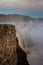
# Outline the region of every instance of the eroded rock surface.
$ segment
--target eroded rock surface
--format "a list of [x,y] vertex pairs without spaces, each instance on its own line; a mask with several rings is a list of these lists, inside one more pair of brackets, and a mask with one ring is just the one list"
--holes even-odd
[[16,33],[15,26],[11,25],[0,25],[0,65],[16,65],[17,63],[17,59],[16,46],[17,42],[16,44]]
[[17,37],[16,36],[16,31],[15,26],[6,24],[0,24],[0,65],[29,65],[27,60],[26,53],[22,50],[24,49],[21,49],[18,43],[19,43],[19,41]]

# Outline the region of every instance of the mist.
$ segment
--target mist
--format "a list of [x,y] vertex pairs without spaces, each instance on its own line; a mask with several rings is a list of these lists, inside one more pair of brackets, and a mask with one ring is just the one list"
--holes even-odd
[[17,21],[7,22],[0,22],[0,24],[11,24],[16,26],[16,32],[17,30],[16,34],[17,32],[17,36],[19,40],[19,45],[27,54],[27,59],[30,65],[43,65],[43,22],[39,21],[41,22],[37,21],[35,21],[29,20],[31,21],[22,22],[24,21],[15,22]]

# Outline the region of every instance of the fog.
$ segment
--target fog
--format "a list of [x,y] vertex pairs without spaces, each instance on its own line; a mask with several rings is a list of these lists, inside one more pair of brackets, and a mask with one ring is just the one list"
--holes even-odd
[[31,21],[31,20],[27,22],[21,22],[23,21],[19,22],[14,21],[10,22],[0,22],[0,24],[11,24],[16,26],[16,32],[17,30],[16,34],[17,32],[17,36],[19,40],[19,45],[27,54],[27,59],[30,65],[43,65],[43,22],[39,21],[41,22],[37,21]]

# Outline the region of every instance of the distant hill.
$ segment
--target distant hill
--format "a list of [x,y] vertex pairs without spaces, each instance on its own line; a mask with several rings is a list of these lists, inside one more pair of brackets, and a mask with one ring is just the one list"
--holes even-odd
[[10,21],[8,22],[14,21],[18,21],[16,22],[21,21],[23,21],[24,22],[32,20],[35,21],[36,20],[43,21],[43,18],[32,18],[31,16],[27,16],[15,14],[11,14],[7,15],[3,14],[0,14],[0,22],[7,21],[5,22]]

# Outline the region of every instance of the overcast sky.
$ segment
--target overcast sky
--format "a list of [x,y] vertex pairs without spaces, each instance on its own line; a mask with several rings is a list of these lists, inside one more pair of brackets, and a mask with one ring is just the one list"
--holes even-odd
[[23,8],[27,9],[38,8],[43,8],[43,0],[0,0],[0,8],[9,8],[7,9],[12,8],[10,9],[15,8]]
[[16,7],[16,9],[20,9],[31,10],[39,10],[37,11],[41,10],[42,12],[43,8],[43,0],[0,0],[0,13],[3,9],[7,10],[11,10],[9,9],[14,10]]

